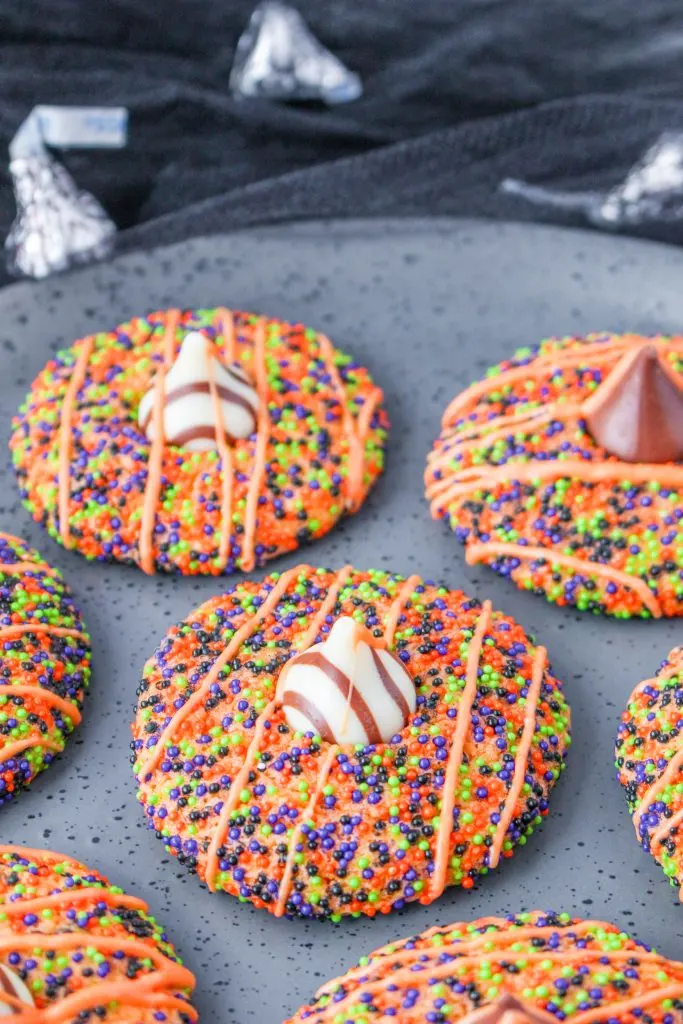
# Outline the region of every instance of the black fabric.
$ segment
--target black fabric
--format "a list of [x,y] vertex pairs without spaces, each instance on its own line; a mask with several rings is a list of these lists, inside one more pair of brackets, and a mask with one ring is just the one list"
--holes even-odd
[[[297,6],[320,39],[363,78],[366,94],[356,103],[331,110],[237,101],[228,94],[227,83],[236,42],[255,0],[46,0],[41,4],[0,0],[0,145],[3,150],[30,108],[40,102],[124,104],[131,110],[130,146],[119,152],[70,152],[61,157],[79,184],[96,194],[119,224],[122,249],[293,217],[423,214],[464,214],[577,222],[577,214],[534,207],[498,192],[500,179],[513,175],[573,189],[606,187],[619,181],[642,151],[663,130],[683,126],[683,10],[677,0],[651,0],[638,6],[629,0],[419,0],[298,0]],[[8,177],[0,174],[0,236],[5,237],[15,210]],[[645,232],[680,242],[678,226],[650,225]]]

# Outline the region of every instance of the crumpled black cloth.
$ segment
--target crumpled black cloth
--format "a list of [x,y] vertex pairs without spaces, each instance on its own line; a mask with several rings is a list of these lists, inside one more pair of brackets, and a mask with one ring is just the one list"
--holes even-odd
[[[500,179],[513,177],[572,190],[614,186],[662,131],[683,128],[683,55],[683,10],[677,0],[650,0],[641,6],[624,0],[428,0],[296,0],[317,37],[363,78],[365,94],[358,102],[330,110],[315,105],[290,107],[259,101],[236,101],[227,90],[235,44],[254,6],[254,0],[56,0],[4,0],[0,7],[0,146],[2,150],[35,103],[124,104],[131,110],[130,145],[123,151],[74,151],[61,156],[78,184],[98,197],[120,227],[120,249],[157,244],[199,234],[300,217],[453,214],[583,223],[578,214],[535,207],[498,191]],[[5,162],[0,162],[0,235],[5,238],[15,211]],[[646,225],[644,234],[683,242],[680,225]]]

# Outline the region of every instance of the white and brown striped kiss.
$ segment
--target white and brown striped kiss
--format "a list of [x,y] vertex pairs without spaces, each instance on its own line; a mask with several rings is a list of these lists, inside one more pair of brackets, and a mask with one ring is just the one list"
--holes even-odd
[[365,627],[345,615],[335,622],[326,640],[293,657],[279,678],[276,697],[282,704],[288,724],[296,731],[314,733],[335,744],[362,744],[386,742],[403,729],[416,708],[416,691],[411,677],[399,659],[387,649],[382,640],[374,637]]
[[[257,393],[244,370],[237,364],[224,365],[218,356],[214,343],[201,332],[193,331],[185,336],[176,359],[164,378],[163,430],[165,442],[192,450],[219,449],[224,439],[229,443],[249,436],[256,428],[259,401]],[[154,407],[157,384],[156,380],[140,402],[137,420],[151,442],[155,439],[156,421]]]

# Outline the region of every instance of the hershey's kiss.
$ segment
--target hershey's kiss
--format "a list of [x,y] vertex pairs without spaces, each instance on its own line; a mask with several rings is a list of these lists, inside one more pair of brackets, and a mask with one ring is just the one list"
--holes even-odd
[[[256,427],[259,402],[258,395],[240,364],[225,365],[218,356],[213,342],[200,332],[190,332],[183,340],[177,358],[164,377],[163,434],[167,443],[192,450],[217,449],[220,429],[228,441],[249,437]],[[139,405],[138,422],[151,442],[155,436],[155,403],[157,399],[157,385],[155,380]]]
[[[7,1018],[21,1014],[20,1004],[24,1004],[29,1007],[34,1007],[35,1005],[32,995],[22,979],[6,965],[0,963],[0,1018]],[[9,997],[13,1002],[5,1001]]]
[[658,348],[651,344],[645,344],[626,354],[584,405],[583,414],[587,427],[594,440],[609,453],[627,462],[640,463],[665,463],[683,458],[683,385],[676,378],[663,359]]
[[24,276],[41,279],[76,264],[84,263],[105,257],[113,247],[116,227],[94,196],[78,187],[68,171],[45,150],[42,154],[13,158],[9,164],[16,199],[17,213],[5,243],[6,259],[9,272],[16,276]]
[[238,42],[229,84],[232,93],[238,97],[286,101],[320,100],[329,105],[345,103],[357,99],[362,93],[362,84],[358,75],[351,71],[314,36],[301,15],[296,9],[278,0],[264,0],[255,8],[248,25]]
[[363,626],[345,615],[335,622],[326,640],[293,657],[283,671],[278,682],[276,697],[281,703],[288,723],[295,731],[318,733],[325,740],[339,744],[374,743],[386,742],[403,729],[416,708],[416,690],[412,679],[400,661],[389,651]]
[[460,1020],[460,1024],[557,1024],[557,1018],[508,993],[503,993],[496,1001],[473,1011]]

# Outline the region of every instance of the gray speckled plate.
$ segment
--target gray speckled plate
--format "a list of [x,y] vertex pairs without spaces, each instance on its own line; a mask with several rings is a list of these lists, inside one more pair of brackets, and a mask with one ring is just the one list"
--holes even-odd
[[573,708],[575,744],[545,825],[521,851],[472,893],[454,889],[429,908],[415,906],[387,918],[329,924],[281,921],[221,894],[211,896],[144,829],[129,764],[129,724],[141,666],[169,626],[221,587],[215,579],[149,578],[131,568],[88,564],[76,554],[66,553],[28,521],[5,458],[0,495],[0,528],[25,535],[66,572],[92,633],[95,673],[83,725],[58,762],[13,806],[0,812],[1,839],[73,854],[148,900],[198,979],[196,1002],[205,1024],[278,1024],[327,979],[379,944],[429,925],[541,906],[612,920],[679,958],[683,933],[683,909],[658,868],[637,845],[613,767],[613,745],[619,716],[634,683],[653,673],[662,657],[681,639],[678,621],[621,623],[560,610],[515,589],[490,570],[465,566],[462,549],[443,525],[431,522],[422,494],[423,463],[447,401],[491,364],[545,335],[599,330],[676,331],[683,325],[683,253],[657,245],[548,228],[437,220],[287,226],[189,242],[143,255],[134,255],[43,283],[20,283],[0,293],[0,412],[4,445],[11,416],[50,353],[72,339],[158,307],[226,304],[323,327],[341,347],[368,365],[385,392],[393,424],[388,471],[361,512],[303,554],[314,563],[337,567],[345,562],[419,573],[465,589],[515,616],[545,643]]

